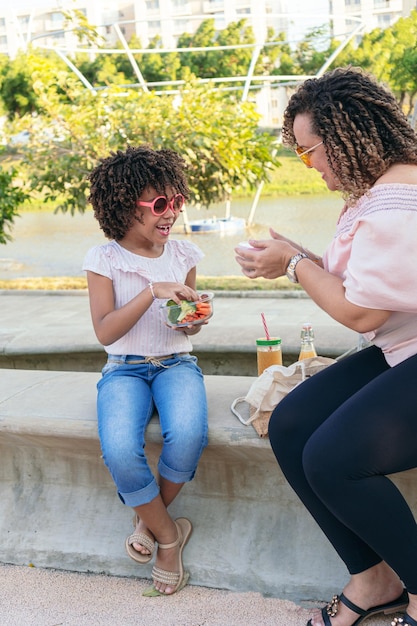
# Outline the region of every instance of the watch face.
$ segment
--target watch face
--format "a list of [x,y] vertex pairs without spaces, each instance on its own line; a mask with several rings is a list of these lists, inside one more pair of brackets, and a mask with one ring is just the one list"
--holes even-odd
[[294,270],[294,264],[291,260],[286,270],[286,274],[288,278],[291,282],[296,282],[296,280]]

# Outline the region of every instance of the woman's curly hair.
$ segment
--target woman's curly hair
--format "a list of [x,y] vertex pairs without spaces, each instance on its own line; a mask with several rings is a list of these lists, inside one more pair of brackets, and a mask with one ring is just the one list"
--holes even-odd
[[183,158],[177,153],[167,149],[155,150],[145,144],[137,147],[129,147],[124,151],[118,151],[105,158],[101,159],[98,165],[89,175],[90,187],[90,194],[88,199],[94,210],[94,215],[107,238],[121,240],[132,225],[137,207],[137,201],[146,188],[152,187],[158,194],[166,195],[168,188],[182,194],[186,200],[190,197],[190,192],[185,174],[186,164]]
[[372,77],[358,68],[347,67],[334,69],[321,77],[306,80],[291,97],[285,112],[282,133],[284,146],[295,147],[296,141],[293,130],[294,119],[299,114],[311,114],[311,131],[322,139],[330,168],[340,184],[340,189],[348,203],[352,205],[371,188],[377,179],[387,171],[390,166],[396,163],[417,164],[417,135],[408,122],[394,96]]

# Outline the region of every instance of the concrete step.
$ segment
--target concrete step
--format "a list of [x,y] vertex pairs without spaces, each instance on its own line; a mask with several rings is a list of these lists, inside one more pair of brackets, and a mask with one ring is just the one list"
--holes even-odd
[[[270,333],[281,337],[284,364],[288,365],[297,360],[300,342],[300,332],[302,324],[307,321],[311,322],[315,331],[317,352],[324,356],[335,357],[356,346],[358,340],[356,333],[342,326],[322,311],[302,292],[220,292],[215,294],[214,305],[214,315],[201,332],[193,337],[194,354],[199,358],[200,365],[206,375],[256,375],[256,338],[264,335],[261,313],[265,314]],[[60,292],[43,292],[1,291],[0,368],[33,369],[44,369],[58,371],[81,371],[100,372],[106,357],[104,350],[95,337],[90,318],[88,295],[84,291]]]

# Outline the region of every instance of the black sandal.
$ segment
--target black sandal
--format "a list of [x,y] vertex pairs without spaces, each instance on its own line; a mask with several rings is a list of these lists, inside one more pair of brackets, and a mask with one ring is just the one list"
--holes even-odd
[[[404,609],[408,606],[408,592],[404,589],[401,595],[395,600],[391,602],[373,607],[367,610],[362,609],[349,600],[343,593],[339,596],[335,595],[329,603],[321,611],[323,621],[325,626],[332,626],[330,618],[337,615],[339,602],[341,602],[351,610],[361,616],[351,626],[357,626],[367,618],[377,614],[382,613],[386,615],[397,612]],[[405,614],[403,618],[395,618],[391,626],[417,626],[417,622]],[[311,618],[306,626],[312,626]],[[399,621],[401,620],[408,620],[406,621]]]
[[406,612],[403,617],[395,618],[394,619],[391,624],[394,626],[400,625],[401,626],[417,626],[417,620],[411,618]]

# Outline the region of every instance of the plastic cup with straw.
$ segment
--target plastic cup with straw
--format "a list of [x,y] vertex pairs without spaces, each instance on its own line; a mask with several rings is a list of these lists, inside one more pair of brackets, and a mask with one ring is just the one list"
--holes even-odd
[[268,367],[272,365],[282,365],[281,339],[278,337],[271,337],[266,321],[264,313],[261,313],[261,317],[265,334],[265,338],[260,338],[256,340],[257,348],[257,357],[258,377]]

